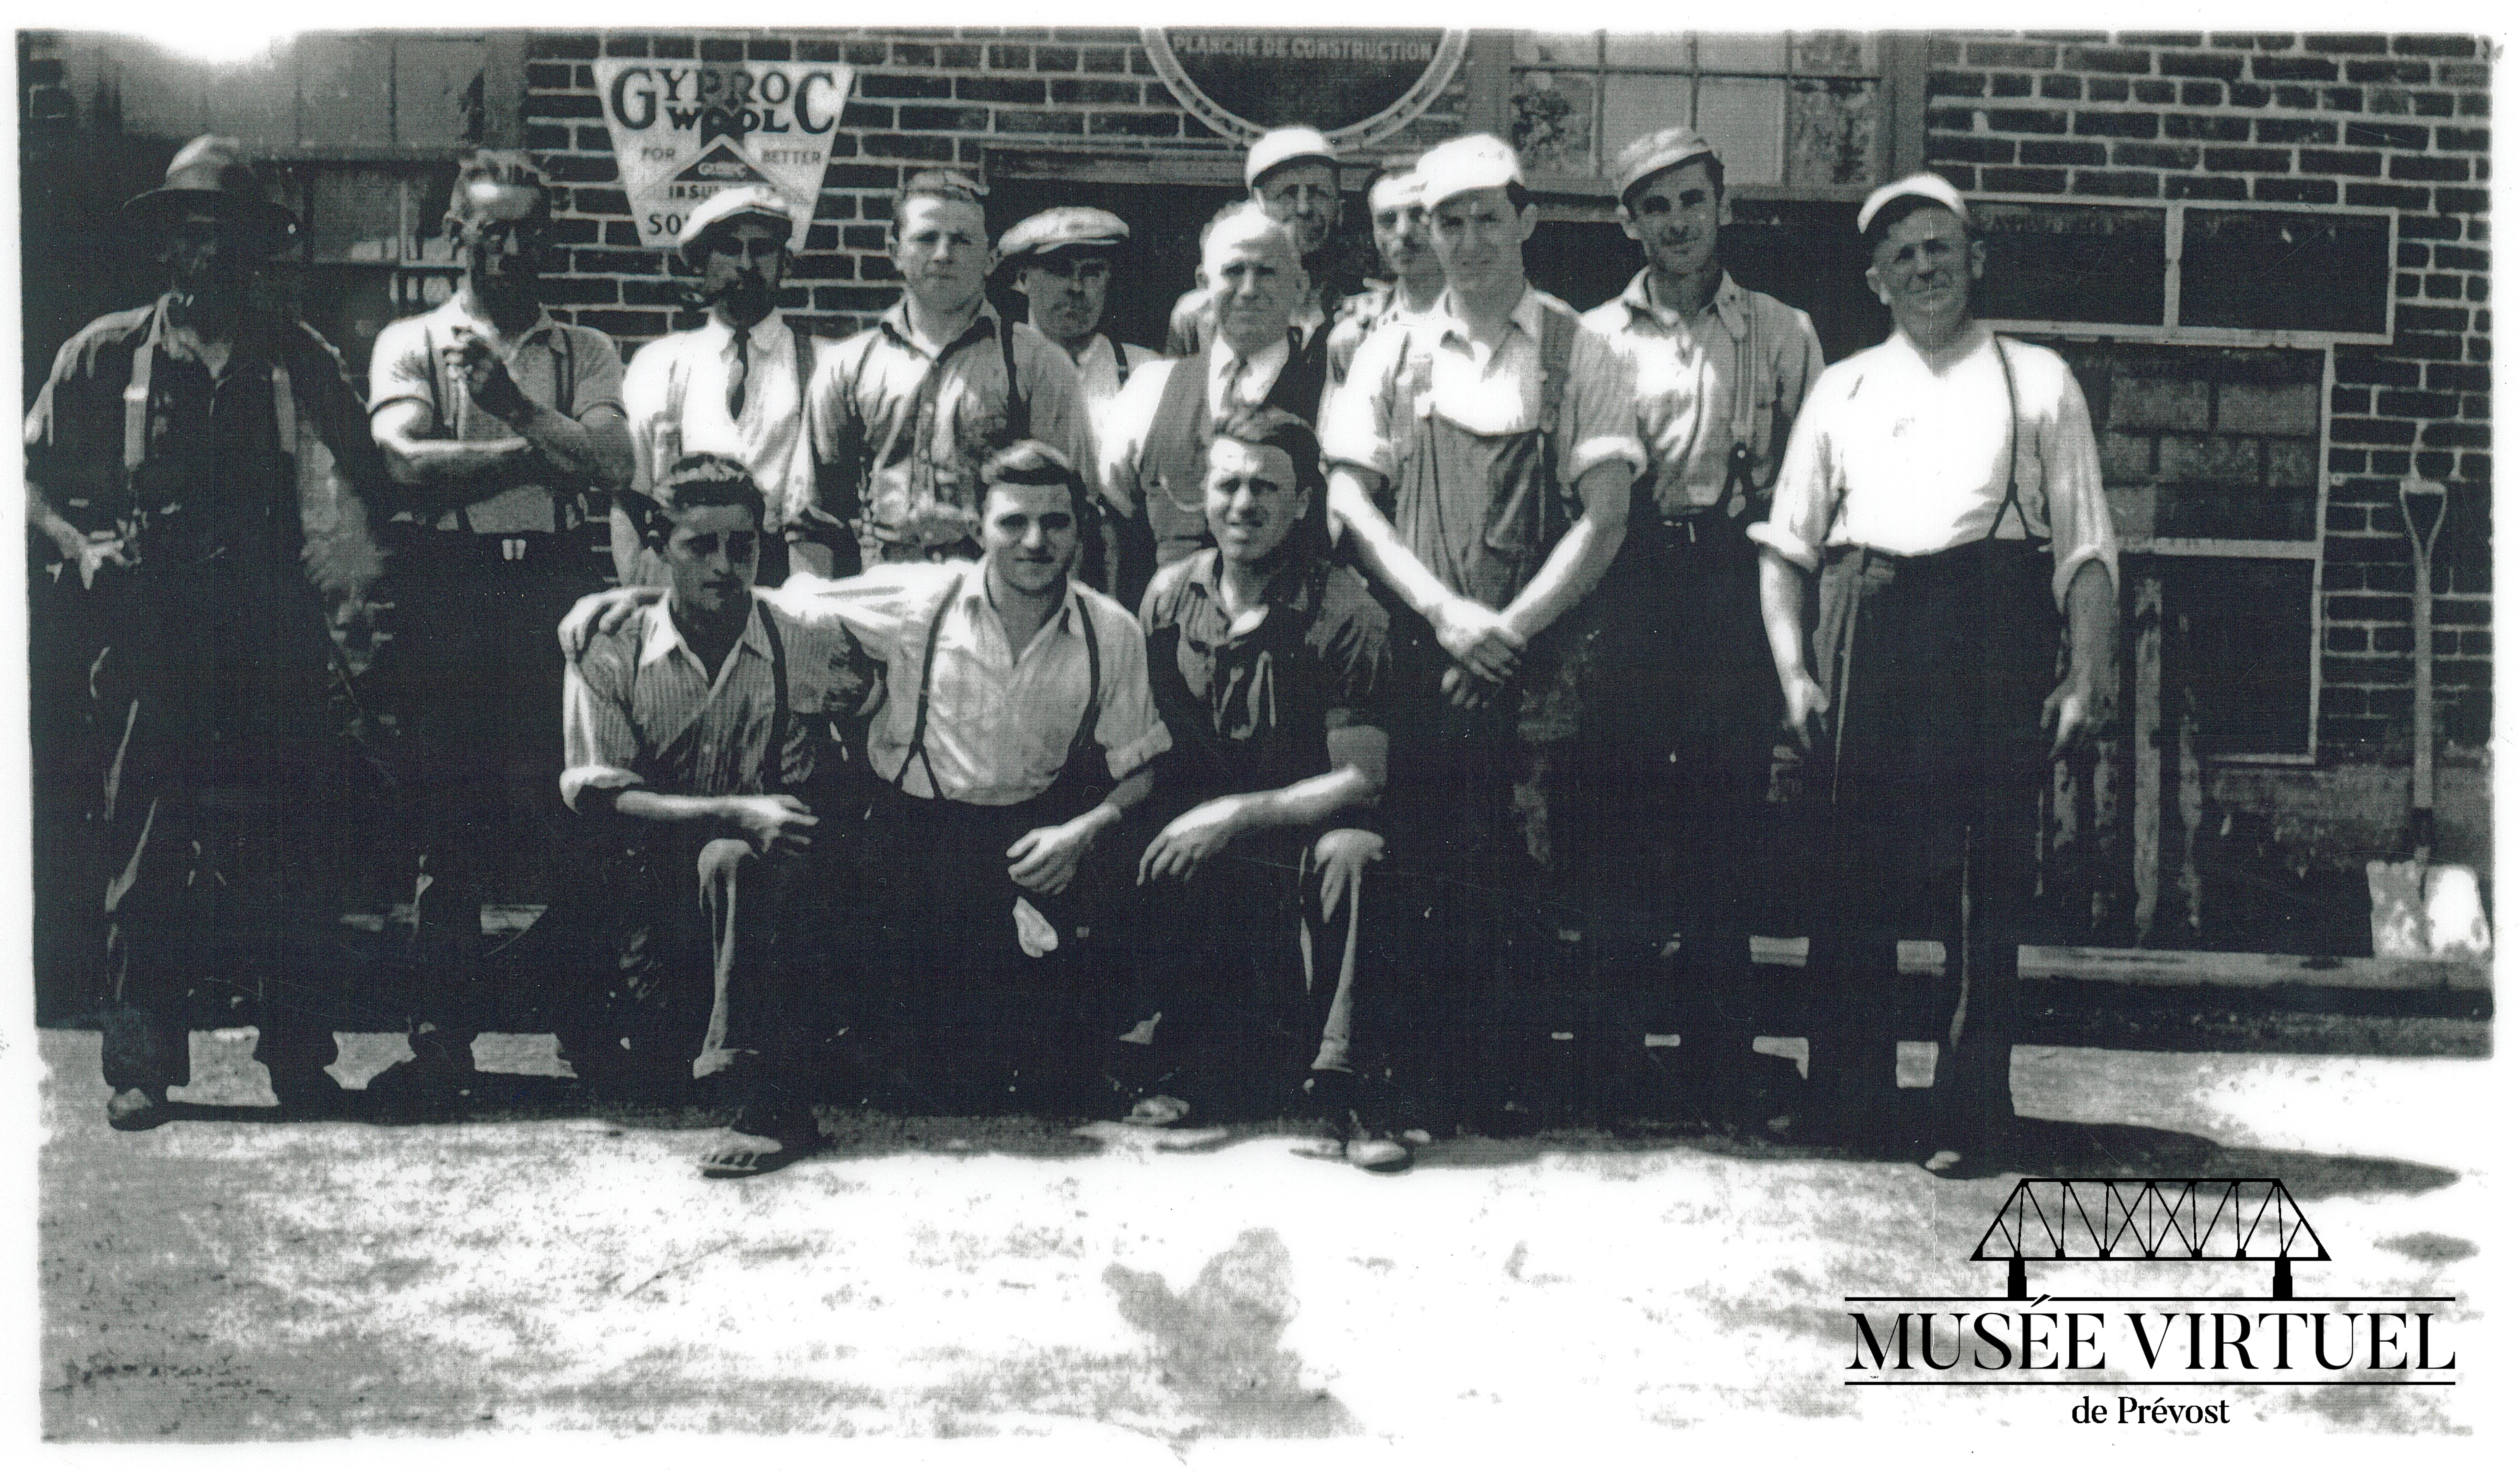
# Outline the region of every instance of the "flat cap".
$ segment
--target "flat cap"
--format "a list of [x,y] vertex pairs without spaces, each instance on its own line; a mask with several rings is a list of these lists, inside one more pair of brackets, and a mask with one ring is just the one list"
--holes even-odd
[[1721,162],[1716,150],[1702,135],[1688,128],[1671,127],[1648,133],[1632,141],[1619,152],[1612,169],[1618,197],[1623,203],[1631,191],[1656,174],[1699,158]]
[[783,236],[793,230],[794,213],[784,198],[772,187],[754,184],[723,190],[707,198],[688,215],[676,238],[676,247],[688,263],[696,264],[694,253],[705,235],[714,228],[744,217],[758,218],[779,228]]
[[1456,196],[1472,191],[1523,183],[1523,173],[1516,154],[1508,144],[1490,134],[1473,134],[1450,140],[1424,153],[1416,170],[1422,181],[1422,201],[1430,209]]
[[1959,193],[1949,181],[1934,173],[1920,172],[1880,187],[1868,196],[1857,215],[1858,234],[1868,233],[1874,220],[1886,206],[1903,198],[1913,198],[1944,207],[1965,222],[1970,218],[1966,204]]
[[1080,248],[1116,249],[1130,240],[1129,226],[1110,211],[1088,206],[1058,206],[1039,212],[1019,222],[1002,236],[998,248],[1002,259],[1012,262],[1028,255],[1045,255],[1061,249]]
[[1292,126],[1272,130],[1254,142],[1245,156],[1244,175],[1246,186],[1255,186],[1269,173],[1281,167],[1297,162],[1317,162],[1335,165],[1336,156],[1327,138],[1319,130],[1306,126]]

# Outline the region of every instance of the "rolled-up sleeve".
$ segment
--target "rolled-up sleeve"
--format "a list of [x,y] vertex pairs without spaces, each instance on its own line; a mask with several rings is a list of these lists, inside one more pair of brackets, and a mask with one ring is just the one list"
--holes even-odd
[[1564,478],[1571,485],[1598,466],[1615,461],[1627,464],[1632,477],[1642,473],[1648,460],[1638,432],[1636,377],[1632,364],[1605,337],[1589,330],[1578,331],[1570,351],[1568,390],[1561,399],[1557,428],[1559,443],[1568,446]]
[[368,406],[371,413],[396,402],[415,401],[427,404],[436,411],[435,372],[428,346],[427,317],[414,317],[388,323],[378,334],[372,351]]
[[582,421],[598,410],[622,413],[625,370],[617,345],[608,334],[592,328],[569,326],[560,329],[569,334],[575,378],[571,385],[570,417]]
[[1840,493],[1827,423],[1835,396],[1824,375],[1795,421],[1778,473],[1768,519],[1747,527],[1749,539],[1808,572],[1818,570],[1821,550],[1836,513]]
[[2106,568],[2113,588],[2118,585],[2118,545],[2103,483],[2088,405],[2072,373],[2060,365],[2055,414],[2039,424],[2039,447],[2055,566],[2053,590],[2061,609],[2076,572],[2085,562],[2097,560]]
[[647,784],[632,767],[639,744],[629,715],[629,694],[635,667],[637,639],[646,626],[645,617],[632,621],[628,635],[611,637],[566,667],[563,691],[563,736],[564,768],[560,779],[562,797],[572,812],[582,811],[581,798],[590,787],[616,790]]
[[1333,466],[1344,464],[1390,480],[1398,474],[1401,417],[1400,384],[1410,334],[1405,329],[1372,334],[1359,348],[1345,382],[1329,390],[1322,415],[1321,441],[1325,462]]
[[1110,404],[1104,415],[1099,452],[1099,492],[1111,511],[1124,520],[1135,515],[1139,500],[1139,470],[1156,413],[1175,364],[1169,361],[1135,372]]
[[1103,671],[1100,713],[1095,735],[1105,753],[1108,770],[1114,780],[1124,780],[1173,746],[1170,736],[1156,711],[1151,691],[1145,638],[1137,621],[1115,604],[1088,605],[1102,648]]

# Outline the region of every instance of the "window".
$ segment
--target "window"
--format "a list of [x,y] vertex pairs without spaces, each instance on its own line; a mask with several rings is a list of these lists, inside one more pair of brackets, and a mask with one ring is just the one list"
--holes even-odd
[[1763,34],[1515,33],[1508,111],[1510,134],[1537,188],[1597,190],[1621,148],[1636,137],[1664,126],[1693,125],[1725,158],[1728,188],[1768,187],[1793,192],[1862,192],[1885,178],[1888,132],[1880,37],[1858,32],[1822,31]]

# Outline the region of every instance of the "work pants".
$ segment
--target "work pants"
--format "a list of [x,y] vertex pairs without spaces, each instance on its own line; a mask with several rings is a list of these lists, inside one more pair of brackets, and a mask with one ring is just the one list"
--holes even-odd
[[1810,1076],[1815,1092],[1856,1117],[1876,1109],[1895,1083],[1897,939],[1940,937],[1960,983],[1958,1007],[1937,1032],[1936,1130],[1943,1141],[1969,1146],[2011,1119],[2010,1056],[2019,1011],[2018,956],[2037,874],[2038,790],[2048,775],[2041,708],[2056,677],[2058,625],[2044,549],[1988,541],[1922,557],[1898,557],[1860,549],[1834,550],[1822,574],[1815,647],[1836,721],[1822,784],[1832,800],[1807,974],[1812,1003]]
[[1299,1067],[1331,1072],[1371,1071],[1387,1057],[1404,1023],[1394,1012],[1394,960],[1379,880],[1367,877],[1386,853],[1383,838],[1368,830],[1344,827],[1318,832],[1268,832],[1237,840],[1185,880],[1159,879],[1138,889],[1138,981],[1128,1041],[1152,1047],[1159,1066],[1183,1061],[1230,1086],[1274,1078]]
[[554,910],[583,902],[569,881],[575,866],[555,861],[552,840],[566,821],[558,793],[563,663],[555,633],[559,622],[580,597],[603,588],[603,561],[575,537],[420,532],[398,552],[391,573],[397,634],[379,684],[387,706],[407,713],[410,729],[396,755],[425,880],[417,888],[414,988],[404,1001],[415,1049],[468,1067],[472,1038],[499,1019],[481,963],[481,913],[493,880],[518,863],[539,870]]
[[[890,786],[877,788],[867,817],[872,917],[866,936],[881,958],[868,984],[874,1040],[917,1078],[949,1083],[994,1080],[1011,1070],[1029,1078],[1077,1079],[1094,1052],[1090,1037],[1113,1035],[1127,991],[1125,937],[1111,935],[1117,898],[1135,878],[1134,864],[1145,843],[1141,825],[1125,823],[1103,832],[1067,888],[1056,897],[1024,891],[1008,876],[1008,848],[1029,831],[1069,821],[1087,809],[1089,799],[1062,780],[1038,797],[1005,807],[911,797]],[[1016,912],[1018,903],[1030,909],[1058,940],[1056,948],[1029,955]]]

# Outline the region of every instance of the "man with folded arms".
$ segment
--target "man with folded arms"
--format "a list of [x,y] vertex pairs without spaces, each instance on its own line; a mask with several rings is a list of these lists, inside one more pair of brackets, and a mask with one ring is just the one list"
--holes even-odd
[[[1330,561],[1318,443],[1308,424],[1275,408],[1238,410],[1208,443],[1204,502],[1215,544],[1160,571],[1143,608],[1155,703],[1175,745],[1157,764],[1157,807],[1171,816],[1138,862],[1151,963],[1143,970],[1139,1025],[1123,1041],[1172,1048],[1185,1033],[1209,1062],[1271,1076],[1279,1065],[1305,1067],[1308,1103],[1328,1124],[1344,1159],[1372,1171],[1408,1166],[1375,1068],[1358,1069],[1360,1042],[1379,1051],[1393,1039],[1387,935],[1368,929],[1366,870],[1384,856],[1384,840],[1364,825],[1386,781],[1389,742],[1378,708],[1389,673],[1388,618],[1358,572]],[[1172,1123],[1186,1106],[1154,1093],[1138,1100],[1133,1120]]]
[[704,454],[669,466],[645,536],[670,580],[665,596],[588,640],[565,677],[563,799],[579,817],[608,824],[636,856],[617,866],[626,881],[606,885],[629,925],[621,962],[630,984],[676,987],[705,938],[714,998],[692,1075],[725,1091],[733,1121],[699,1158],[704,1177],[741,1177],[780,1167],[811,1147],[817,1135],[803,1090],[805,1048],[830,1007],[830,955],[805,954],[841,875],[842,815],[812,798],[832,785],[830,723],[860,715],[877,697],[878,673],[849,632],[831,619],[809,623],[756,597],[753,586],[762,536],[763,495],[738,461]]

